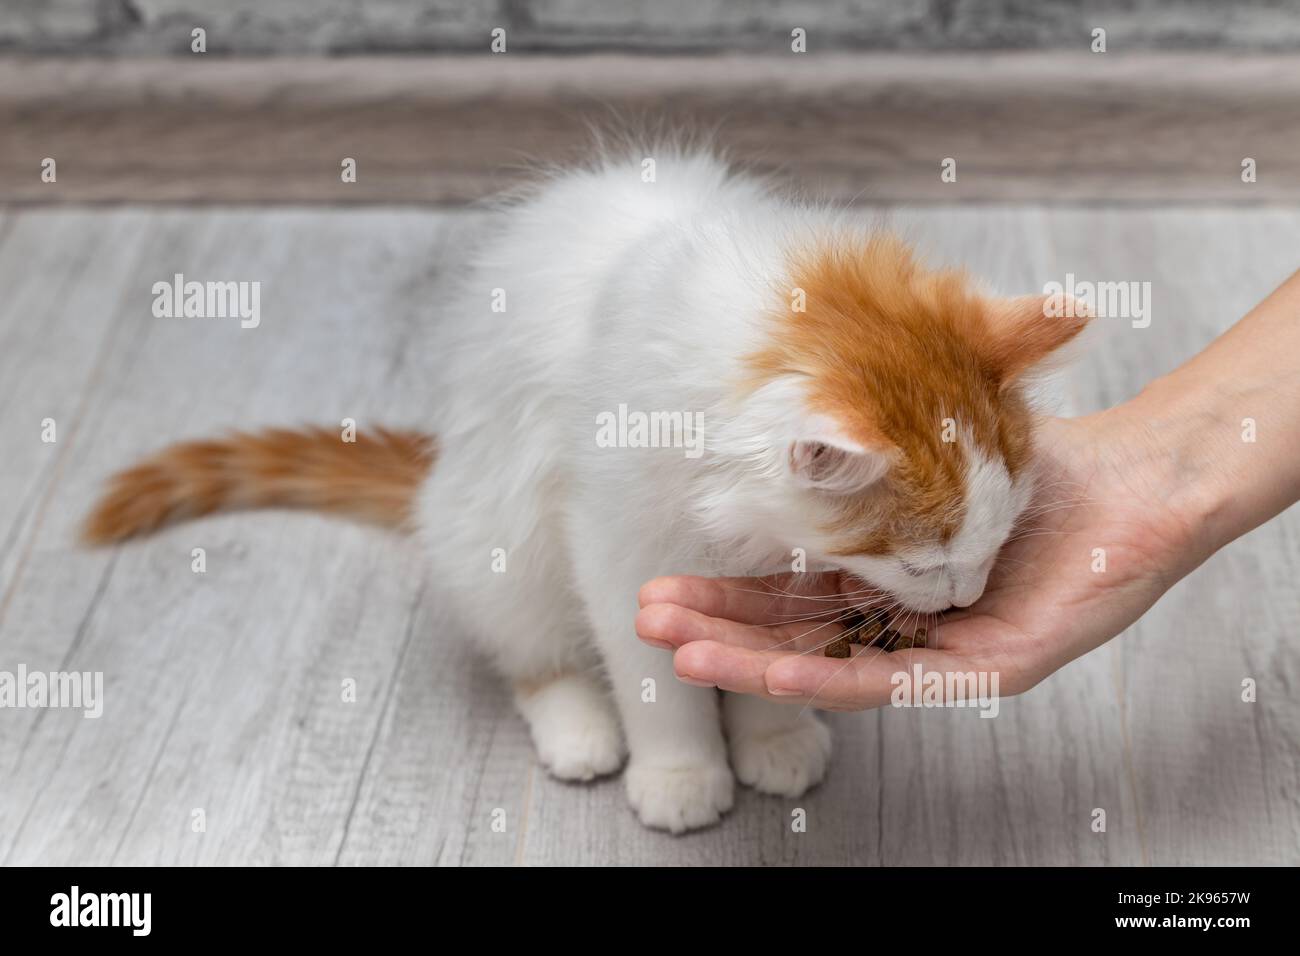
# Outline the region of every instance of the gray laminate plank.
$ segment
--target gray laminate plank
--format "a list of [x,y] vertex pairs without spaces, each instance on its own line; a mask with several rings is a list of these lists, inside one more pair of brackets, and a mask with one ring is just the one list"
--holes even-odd
[[[102,381],[22,575],[2,636],[6,659],[105,672],[106,712],[98,721],[51,710],[25,728],[3,801],[4,854],[10,862],[332,862],[339,852],[364,766],[412,630],[420,582],[417,562],[388,535],[307,516],[273,513],[196,521],[115,550],[85,551],[74,546],[74,528],[104,476],[155,446],[237,425],[357,418],[362,426],[388,417],[382,382],[412,323],[378,321],[419,304],[401,300],[429,269],[442,218],[388,213],[342,219],[324,212],[214,213],[174,211],[149,214],[147,226],[163,240],[146,255],[106,256],[106,267],[131,278],[111,320],[120,326],[108,350]],[[242,331],[233,320],[154,319],[149,286],[176,271],[195,277],[263,282],[262,326]],[[108,230],[130,213],[81,214],[88,229]],[[207,548],[208,571],[200,576],[190,568],[192,547]],[[189,818],[196,807],[207,812],[207,832],[193,834]],[[357,703],[342,703],[341,681],[357,680]]]
[[[572,787],[541,774],[505,689],[448,620],[409,540],[320,518],[276,512],[208,518],[114,550],[86,552],[73,544],[75,525],[105,474],[162,443],[231,426],[302,421],[419,424],[424,356],[410,354],[423,325],[442,321],[439,292],[475,216],[385,211],[25,211],[14,220],[0,252],[22,237],[25,263],[0,255],[0,278],[17,292],[0,303],[4,460],[0,523],[12,529],[0,576],[11,597],[0,621],[0,662],[104,671],[107,712],[97,721],[59,710],[0,712],[0,858],[12,863],[588,863],[867,864],[1297,862],[1297,659],[1292,646],[1300,527],[1291,513],[1220,553],[1119,640],[1075,663],[985,721],[969,711],[896,711],[832,716],[838,748],[828,781],[796,802],[743,793],[722,825],[681,839],[643,830],[628,811],[619,779]],[[1099,324],[1078,364],[1054,380],[1065,411],[1087,411],[1124,399],[1198,349],[1288,274],[1300,234],[1294,209],[1138,211],[944,207],[891,215],[939,258],[965,262],[1004,292],[1029,292],[1071,270],[1081,277],[1152,281],[1152,327]],[[148,285],[173,273],[263,281],[263,327],[245,332],[220,321],[153,319]],[[43,408],[60,420],[59,469],[38,437]],[[1240,680],[1258,679],[1260,702],[1240,702]],[[207,548],[208,573],[190,571],[190,548]],[[1092,808],[1107,809],[1108,833],[1090,832]],[[357,702],[343,703],[341,682],[356,679]],[[207,832],[191,831],[193,809],[207,812]],[[794,809],[807,811],[807,832],[791,831]],[[50,337],[23,324],[37,310]]]

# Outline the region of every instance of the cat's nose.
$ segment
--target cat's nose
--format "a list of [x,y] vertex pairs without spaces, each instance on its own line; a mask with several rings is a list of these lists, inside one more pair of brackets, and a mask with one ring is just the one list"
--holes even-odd
[[988,574],[988,568],[984,568],[971,574],[958,576],[954,576],[951,583],[951,601],[954,606],[962,608],[968,607],[976,602],[982,594],[986,585]]

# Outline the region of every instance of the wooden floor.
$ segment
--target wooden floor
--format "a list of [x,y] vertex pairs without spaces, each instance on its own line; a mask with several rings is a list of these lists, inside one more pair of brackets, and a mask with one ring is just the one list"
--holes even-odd
[[[541,774],[502,686],[449,627],[410,543],[377,531],[295,513],[234,514],[194,523],[121,548],[88,552],[74,544],[74,527],[109,471],[172,439],[262,423],[415,423],[438,396],[424,392],[414,354],[425,329],[443,320],[440,290],[474,214],[387,210],[122,208],[0,211],[0,669],[103,671],[105,712],[97,721],[70,710],[0,709],[0,860],[10,864],[1199,864],[1300,864],[1300,592],[1300,514],[1295,510],[1229,547],[1176,588],[1128,633],[982,720],[969,711],[882,711],[832,716],[838,747],[828,782],[796,802],[742,792],[733,813],[714,829],[679,839],[641,829],[626,806],[620,781],[563,785]],[[1089,354],[1058,383],[1067,409],[1083,411],[1123,399],[1197,350],[1300,264],[1300,212],[1293,208],[1091,209],[968,206],[896,213],[893,218],[942,257],[964,260],[1009,293],[1066,278],[1151,281],[1154,313],[1149,329],[1110,319],[1094,334]],[[153,318],[151,285],[173,275],[262,282],[262,326],[242,331],[235,320]],[[791,832],[793,808],[807,809],[807,833]],[[1245,677],[1258,682],[1258,702],[1240,700]],[[205,548],[207,573],[193,573],[191,550]],[[1106,810],[1106,833],[1091,831],[1094,807]],[[40,441],[45,418],[56,420],[57,442]],[[356,702],[341,700],[345,680],[356,680]]]

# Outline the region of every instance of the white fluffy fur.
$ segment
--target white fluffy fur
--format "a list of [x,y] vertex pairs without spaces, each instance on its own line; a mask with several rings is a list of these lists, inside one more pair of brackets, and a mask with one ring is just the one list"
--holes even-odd
[[[615,769],[628,745],[628,798],[644,823],[676,832],[712,823],[733,804],[733,774],[764,791],[793,796],[819,781],[829,761],[829,734],[811,715],[766,701],[729,699],[721,715],[717,692],[676,681],[670,653],[644,646],[633,633],[639,587],[658,574],[741,574],[787,567],[792,547],[829,562],[830,541],[820,541],[818,500],[790,469],[790,443],[823,435],[826,423],[807,419],[796,382],[778,383],[737,408],[733,396],[743,357],[759,347],[766,315],[789,306],[784,251],[827,225],[833,214],[783,203],[706,155],[658,153],[656,182],[644,183],[639,158],[561,176],[504,214],[501,230],[481,249],[439,334],[440,367],[429,411],[441,453],[419,499],[419,521],[436,580],[500,670],[520,688],[516,696],[544,763],[558,776],[583,780]],[[978,563],[996,551],[1018,508],[1008,482],[991,465],[977,469],[970,482],[990,492],[959,537],[964,578],[951,583],[926,582],[926,595],[945,586],[964,601],[983,587]],[[607,448],[596,444],[597,417],[622,405],[632,410],[700,413],[708,442],[703,456],[691,459],[679,448]],[[877,583],[915,596],[922,588],[888,562],[857,569]],[[506,312],[491,311],[493,289],[506,290]]]

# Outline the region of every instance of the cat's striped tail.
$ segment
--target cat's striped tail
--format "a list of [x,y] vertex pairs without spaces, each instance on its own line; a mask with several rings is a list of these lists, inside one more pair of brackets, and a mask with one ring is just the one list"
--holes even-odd
[[358,430],[354,441],[344,441],[339,430],[304,428],[239,432],[217,439],[175,444],[112,477],[108,489],[86,520],[82,535],[89,544],[111,543],[155,530],[163,525],[220,511],[264,507],[292,507],[331,512],[390,527],[406,528],[411,521],[415,493],[433,464],[437,449],[433,437],[417,433],[376,428],[370,434]]

